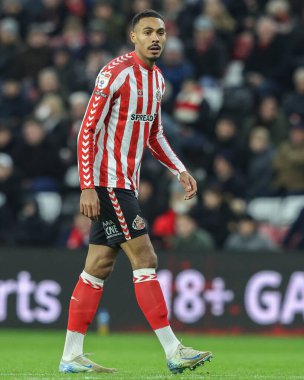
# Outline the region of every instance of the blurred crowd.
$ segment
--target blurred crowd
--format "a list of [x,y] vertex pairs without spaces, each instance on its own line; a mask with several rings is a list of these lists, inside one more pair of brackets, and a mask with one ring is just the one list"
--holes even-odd
[[[149,8],[157,9],[166,19],[167,45],[159,64],[166,80],[166,90],[162,114],[164,129],[174,149],[198,181],[199,191],[196,199],[185,203],[182,190],[176,179],[147,153],[143,164],[139,200],[156,247],[181,250],[237,250],[241,251],[268,250],[304,250],[304,5],[302,0],[86,0],[2,0],[0,4],[0,245],[57,245],[74,249],[88,245],[90,220],[78,214],[79,190],[76,149],[77,136],[96,77],[100,69],[113,58],[133,49],[129,41],[130,21],[136,12]],[[298,200],[293,216],[283,223],[279,215],[272,214],[268,222],[257,217],[250,207],[257,198],[280,199],[290,198]]]

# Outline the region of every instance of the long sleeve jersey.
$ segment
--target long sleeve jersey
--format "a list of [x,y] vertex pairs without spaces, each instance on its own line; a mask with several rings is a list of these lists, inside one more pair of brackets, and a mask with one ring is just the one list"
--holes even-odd
[[100,71],[81,126],[78,137],[78,164],[81,189],[98,186],[130,189],[137,191],[139,184],[139,173],[144,151],[146,147],[150,150],[154,157],[172,171],[175,175],[186,170],[184,166],[175,154],[166,139],[161,122],[161,101],[165,88],[163,76],[157,66],[150,68],[138,58],[134,51],[113,60]]

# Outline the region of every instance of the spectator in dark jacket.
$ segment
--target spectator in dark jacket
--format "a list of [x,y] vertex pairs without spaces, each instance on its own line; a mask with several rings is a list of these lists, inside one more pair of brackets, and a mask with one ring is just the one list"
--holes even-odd
[[221,248],[223,245],[230,231],[232,225],[236,218],[234,214],[231,210],[228,204],[224,199],[224,196],[219,186],[215,184],[207,187],[203,190],[201,198],[198,204],[191,210],[191,214],[197,222],[198,226],[211,234],[217,248]]
[[248,139],[251,129],[258,126],[262,126],[269,130],[270,136],[270,140],[276,147],[284,141],[288,136],[289,126],[289,122],[286,117],[284,113],[280,108],[278,102],[276,98],[272,96],[263,97],[259,104],[257,112],[250,116],[245,119],[240,132],[241,138],[244,142],[248,142]]
[[194,22],[194,33],[192,45],[188,48],[187,56],[195,67],[196,77],[199,78],[206,76],[218,79],[222,78],[227,60],[226,52],[225,48],[216,36],[213,22],[208,18],[200,15]]
[[245,63],[245,73],[248,83],[254,87],[260,94],[277,94],[278,92],[280,80],[283,74],[283,65],[285,57],[284,51],[285,47],[280,38],[278,37],[275,23],[271,18],[263,16],[258,21],[256,27],[256,40],[253,48]]
[[293,77],[294,85],[294,91],[287,96],[283,102],[283,108],[287,116],[292,120],[298,115],[304,121],[304,66],[297,69],[294,73]]
[[229,236],[225,244],[225,249],[232,251],[241,252],[245,254],[248,252],[270,251],[274,251],[275,247],[274,243],[265,236],[258,232],[258,225],[256,221],[249,215],[243,215],[239,220],[238,224],[237,231]]
[[9,120],[10,124],[12,128],[17,128],[25,117],[30,113],[32,107],[25,97],[23,96],[21,86],[21,82],[14,78],[6,78],[3,83],[2,89],[2,93],[0,96],[1,107],[0,108],[0,118],[5,120]]
[[50,64],[51,60],[51,49],[49,46],[49,38],[42,28],[38,26],[31,26],[26,39],[26,45],[22,51],[16,56],[13,65],[14,69],[13,71],[16,76],[21,79],[27,78],[25,79],[31,80],[37,77],[37,73],[42,69],[46,67]]
[[20,47],[19,25],[15,19],[11,18],[5,18],[1,20],[0,25],[0,77],[2,78],[7,76],[10,74],[15,57]]
[[270,195],[272,191],[272,186],[271,186],[273,174],[272,166],[272,162],[274,155],[274,151],[269,139],[269,133],[266,128],[257,127],[251,130],[249,141],[248,158],[246,172],[246,195],[247,199],[251,199],[257,197]]
[[233,158],[227,155],[222,154],[215,156],[213,164],[213,173],[214,171],[213,180],[218,183],[219,183],[224,193],[230,198],[236,197],[243,198],[245,197],[245,180],[241,172],[237,168]]
[[15,226],[15,244],[22,246],[41,246],[50,244],[52,240],[53,234],[53,229],[41,218],[38,205],[36,199],[26,199],[24,203],[20,213],[19,213],[17,222]]
[[31,118],[25,122],[22,129],[23,136],[23,140],[16,154],[16,164],[23,176],[25,188],[46,190],[58,190],[58,182],[61,180],[64,173],[64,169],[58,153],[46,138],[46,134],[40,122]]

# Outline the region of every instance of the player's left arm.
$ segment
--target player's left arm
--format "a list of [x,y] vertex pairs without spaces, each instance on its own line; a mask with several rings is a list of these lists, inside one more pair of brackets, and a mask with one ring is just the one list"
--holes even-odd
[[150,134],[148,142],[148,147],[154,157],[169,169],[173,174],[178,176],[178,178],[186,193],[185,200],[190,199],[194,197],[197,191],[197,185],[195,180],[187,170],[183,164],[179,159],[166,139],[161,121],[160,108],[159,111],[155,118],[155,119],[151,128]]

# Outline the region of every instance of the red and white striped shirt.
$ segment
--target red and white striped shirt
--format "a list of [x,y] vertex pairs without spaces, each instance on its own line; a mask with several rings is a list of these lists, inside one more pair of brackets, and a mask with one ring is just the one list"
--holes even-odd
[[156,159],[170,169],[172,173],[177,174],[186,170],[184,166],[175,154],[164,136],[161,120],[161,99],[164,92],[164,79],[159,69],[155,66],[151,69],[139,59],[135,52],[133,52],[114,59],[100,71],[82,123],[78,137],[78,164],[81,189],[97,186],[131,189],[137,191],[139,184],[139,173],[144,151],[147,146]]

